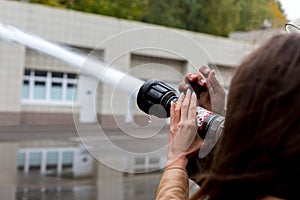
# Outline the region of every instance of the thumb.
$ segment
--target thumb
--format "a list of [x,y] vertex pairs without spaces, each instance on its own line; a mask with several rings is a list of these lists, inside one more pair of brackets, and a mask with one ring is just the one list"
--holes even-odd
[[225,99],[226,93],[223,87],[217,78],[214,70],[212,70],[207,80],[207,85],[211,98],[212,110],[220,114],[224,114]]
[[216,76],[215,70],[211,70],[208,76],[207,83],[208,88],[210,93],[212,92],[213,93],[218,93],[219,90],[222,90],[223,92],[223,88]]

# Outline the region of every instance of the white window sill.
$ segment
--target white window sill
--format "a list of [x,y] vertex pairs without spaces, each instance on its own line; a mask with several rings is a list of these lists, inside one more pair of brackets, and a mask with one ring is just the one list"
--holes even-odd
[[54,106],[71,107],[79,107],[79,103],[77,102],[67,102],[55,101],[35,100],[21,100],[21,103],[25,105],[35,105],[50,106]]

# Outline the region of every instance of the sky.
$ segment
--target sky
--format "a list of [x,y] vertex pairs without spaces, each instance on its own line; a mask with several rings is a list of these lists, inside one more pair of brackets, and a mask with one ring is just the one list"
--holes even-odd
[[300,18],[300,0],[278,0],[280,1],[285,14],[286,14],[288,20],[295,20],[296,18]]

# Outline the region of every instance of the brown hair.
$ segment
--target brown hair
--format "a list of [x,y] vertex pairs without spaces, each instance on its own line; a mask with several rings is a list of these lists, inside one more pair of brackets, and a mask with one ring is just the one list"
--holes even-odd
[[211,200],[226,199],[259,199],[269,195],[286,199],[299,199],[298,183],[300,179],[300,85],[300,34],[283,34],[274,37],[249,56],[238,69],[231,83],[229,95],[224,131],[217,148],[210,172],[204,176],[205,180],[200,191],[196,196],[201,199],[207,198]]

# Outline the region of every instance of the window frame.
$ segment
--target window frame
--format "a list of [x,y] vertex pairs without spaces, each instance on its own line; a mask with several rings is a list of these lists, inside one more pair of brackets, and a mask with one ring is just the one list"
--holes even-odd
[[[25,104],[37,104],[65,106],[70,106],[79,104],[78,103],[78,78],[77,74],[73,73],[65,72],[49,71],[43,70],[27,69],[25,69],[23,74],[22,91],[21,102]],[[35,82],[38,82],[37,81],[41,82],[45,82],[45,98],[43,99],[35,99],[34,94],[35,88]],[[54,83],[61,83],[62,85],[62,90],[61,99],[57,100],[53,99],[51,99],[51,92],[52,84]],[[73,86],[73,90],[75,87],[75,100],[68,100],[67,93],[68,88],[68,84],[72,84]],[[28,98],[24,98],[23,96],[23,92],[24,82],[28,80],[28,94]],[[42,71],[46,72],[46,76],[39,76],[35,75],[35,71]],[[64,75],[61,77],[52,77],[52,73],[61,73]],[[72,74],[76,78],[68,78],[68,74]],[[26,75],[26,70],[30,71],[29,72],[29,76],[27,73]]]

